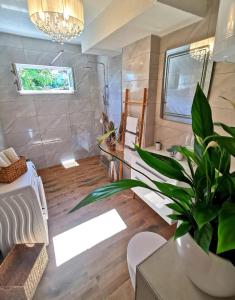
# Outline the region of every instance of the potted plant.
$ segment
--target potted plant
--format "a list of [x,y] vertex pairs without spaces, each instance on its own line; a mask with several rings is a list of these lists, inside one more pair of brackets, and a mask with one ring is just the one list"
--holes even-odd
[[[198,84],[192,107],[192,128],[195,138],[193,150],[180,146],[174,146],[172,150],[182,153],[187,161],[189,170],[185,170],[180,163],[172,158],[148,152],[136,146],[136,150],[145,163],[168,178],[177,180],[181,184],[177,186],[167,183],[162,183],[151,180],[155,185],[154,189],[143,182],[137,180],[125,179],[97,189],[80,202],[72,211],[73,211],[93,202],[101,200],[126,189],[137,187],[144,187],[162,194],[173,201],[166,205],[175,212],[168,217],[179,222],[175,234],[179,256],[186,268],[186,273],[195,284],[203,291],[214,296],[227,297],[235,294],[235,176],[235,172],[230,172],[231,157],[235,155],[235,127],[231,127],[221,123],[213,124],[211,109],[207,98]],[[215,126],[221,126],[227,135],[223,136],[215,132]]]
[[101,119],[103,126],[103,135],[99,136],[98,139],[97,138],[99,144],[101,144],[104,142],[110,151],[115,151],[116,149],[117,138],[116,137],[116,130],[113,121],[110,121],[108,115],[103,112],[102,115],[102,119]]

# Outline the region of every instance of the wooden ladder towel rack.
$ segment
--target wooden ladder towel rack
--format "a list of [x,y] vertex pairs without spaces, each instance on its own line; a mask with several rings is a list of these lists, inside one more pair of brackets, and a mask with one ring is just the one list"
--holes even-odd
[[[129,99],[129,89],[126,89],[125,94],[124,108],[122,133],[121,145],[122,145],[124,152],[125,144],[125,137],[127,121],[127,118],[129,114],[129,106],[132,105],[140,105],[141,107],[141,114],[139,122],[139,131],[136,135],[138,138],[138,143],[140,147],[142,146],[143,136],[144,122],[145,114],[147,103],[147,88],[144,88],[143,97],[143,99],[139,100],[133,100]],[[122,179],[123,177],[123,163],[121,162],[120,161],[119,178]]]
[[128,106],[131,105],[140,105],[141,107],[141,116],[139,122],[139,132],[137,135],[140,148],[142,145],[143,136],[144,122],[145,112],[147,104],[147,88],[144,88],[143,99],[139,100],[133,100],[129,99],[129,89],[126,89],[125,94],[124,109],[123,123],[122,134],[122,144],[124,148],[125,142],[125,134],[126,130],[127,118],[129,113],[129,109]]

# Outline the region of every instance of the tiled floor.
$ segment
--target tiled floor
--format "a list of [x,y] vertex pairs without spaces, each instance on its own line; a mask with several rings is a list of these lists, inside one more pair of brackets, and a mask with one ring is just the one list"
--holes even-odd
[[[99,203],[93,204],[71,214],[67,214],[69,210],[88,193],[95,188],[108,182],[106,171],[99,161],[98,156],[80,161],[80,166],[66,170],[59,166],[39,171],[44,183],[49,209],[49,226],[50,244],[48,248],[49,258],[49,263],[45,273],[35,295],[35,300],[87,300],[112,299],[129,300],[133,299],[133,293],[129,278],[126,261],[126,250],[128,242],[132,236],[138,232],[148,230],[157,232],[168,239],[173,233],[175,227],[171,227],[139,199],[133,199],[133,193],[130,191],[126,191],[109,199]],[[53,237],[105,213],[115,208],[127,228],[67,261],[59,266],[56,265],[54,248],[53,243]],[[90,241],[92,235],[87,235],[87,241]],[[97,228],[93,229],[99,234]],[[110,225],[111,227],[113,222],[111,219]]]

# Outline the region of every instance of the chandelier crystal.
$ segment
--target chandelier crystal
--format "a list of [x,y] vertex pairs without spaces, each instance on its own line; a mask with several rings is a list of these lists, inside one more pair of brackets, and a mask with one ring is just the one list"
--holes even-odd
[[84,28],[83,0],[28,0],[28,8],[31,21],[42,31],[52,37],[52,40],[62,43],[66,40],[74,38],[80,34]]

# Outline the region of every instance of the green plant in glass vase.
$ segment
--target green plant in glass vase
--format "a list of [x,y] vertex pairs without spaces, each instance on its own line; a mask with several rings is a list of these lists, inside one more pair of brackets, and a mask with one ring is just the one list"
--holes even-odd
[[[211,252],[224,257],[235,264],[235,172],[230,171],[231,157],[235,155],[235,127],[231,127],[221,123],[213,124],[211,108],[208,101],[198,83],[196,90],[192,107],[192,128],[195,138],[193,150],[182,146],[174,146],[172,150],[182,153],[187,161],[188,166],[187,170],[175,159],[146,151],[136,146],[136,150],[143,161],[158,172],[171,179],[177,180],[180,184],[176,185],[151,180],[154,185],[150,186],[139,180],[126,179],[106,185],[95,190],[81,201],[72,211],[76,210],[88,204],[99,201],[124,190],[136,187],[140,187],[147,188],[168,197],[172,202],[166,205],[175,212],[169,216],[172,220],[180,221],[175,233],[175,239],[189,233],[199,246],[207,253]],[[223,136],[215,132],[215,126],[221,126],[227,135]]]

